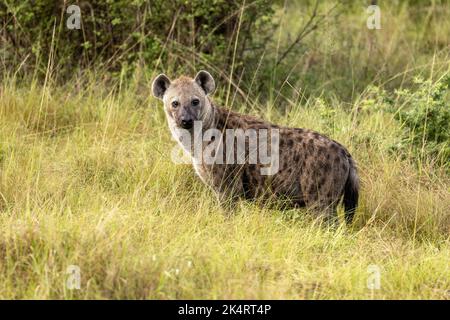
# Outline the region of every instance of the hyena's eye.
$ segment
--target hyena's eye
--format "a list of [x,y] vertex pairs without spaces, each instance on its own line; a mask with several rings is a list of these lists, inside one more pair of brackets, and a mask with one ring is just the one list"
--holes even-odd
[[179,106],[179,102],[177,101],[173,101],[172,103],[172,107],[175,108],[177,108]]
[[192,103],[192,106],[198,106],[200,102],[199,99],[193,99],[191,103]]

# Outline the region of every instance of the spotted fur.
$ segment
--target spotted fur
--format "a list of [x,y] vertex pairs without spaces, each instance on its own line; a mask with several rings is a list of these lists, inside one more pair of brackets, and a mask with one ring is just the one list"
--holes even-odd
[[[208,95],[215,89],[214,79],[206,71],[202,71],[194,78],[182,77],[172,82],[164,75],[157,76],[153,84],[154,95],[163,100],[170,129],[175,139],[180,140],[179,133],[181,114],[196,121],[203,120],[203,130],[214,128],[224,133],[229,129],[256,129],[279,130],[279,171],[273,175],[261,175],[261,164],[252,164],[247,161],[243,164],[207,164],[194,162],[195,171],[202,181],[213,189],[222,203],[233,203],[239,199],[260,199],[265,203],[281,200],[286,207],[309,207],[331,219],[335,219],[337,205],[343,197],[347,223],[351,223],[358,203],[359,186],[356,165],[346,148],[337,142],[323,135],[309,129],[281,127],[251,116],[237,113],[215,105]],[[201,104],[196,108],[190,105],[193,98],[201,100]],[[227,148],[225,134],[220,137],[224,153]],[[175,110],[171,105],[174,100],[179,100],[181,107]],[[193,158],[192,149],[187,149]],[[246,149],[246,155],[250,150]]]

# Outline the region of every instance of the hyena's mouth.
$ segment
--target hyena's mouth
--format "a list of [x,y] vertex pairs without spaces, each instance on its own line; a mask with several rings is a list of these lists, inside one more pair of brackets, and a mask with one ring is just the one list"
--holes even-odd
[[180,121],[179,125],[181,128],[189,130],[190,129],[193,127],[194,122],[191,118],[190,120],[181,120],[181,123]]

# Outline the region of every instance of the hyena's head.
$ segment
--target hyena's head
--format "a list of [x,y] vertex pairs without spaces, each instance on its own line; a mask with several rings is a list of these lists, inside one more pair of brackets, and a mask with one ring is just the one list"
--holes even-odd
[[173,81],[163,74],[158,75],[153,82],[152,87],[153,95],[163,101],[168,120],[173,123],[178,127],[185,129],[191,129],[195,121],[209,121],[212,107],[209,99],[207,96],[213,92],[215,88],[215,83],[211,74],[206,71],[199,71],[194,79],[183,76]]

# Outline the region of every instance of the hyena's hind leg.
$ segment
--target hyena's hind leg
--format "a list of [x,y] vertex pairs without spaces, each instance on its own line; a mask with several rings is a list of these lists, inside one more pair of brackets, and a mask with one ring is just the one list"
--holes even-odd
[[337,213],[337,201],[316,201],[314,202],[308,202],[307,205],[317,216],[317,217],[322,223],[325,227],[329,227],[334,229],[340,226],[339,219]]
[[331,185],[328,183],[319,189],[318,195],[317,208],[323,217],[326,225],[331,227],[336,228],[340,226],[339,218],[337,213],[337,209],[341,199],[343,191],[340,191],[344,188],[339,185]]
[[333,202],[326,205],[318,207],[323,217],[323,221],[324,221],[326,227],[336,228],[340,226],[339,217],[338,219],[337,210],[337,204]]

